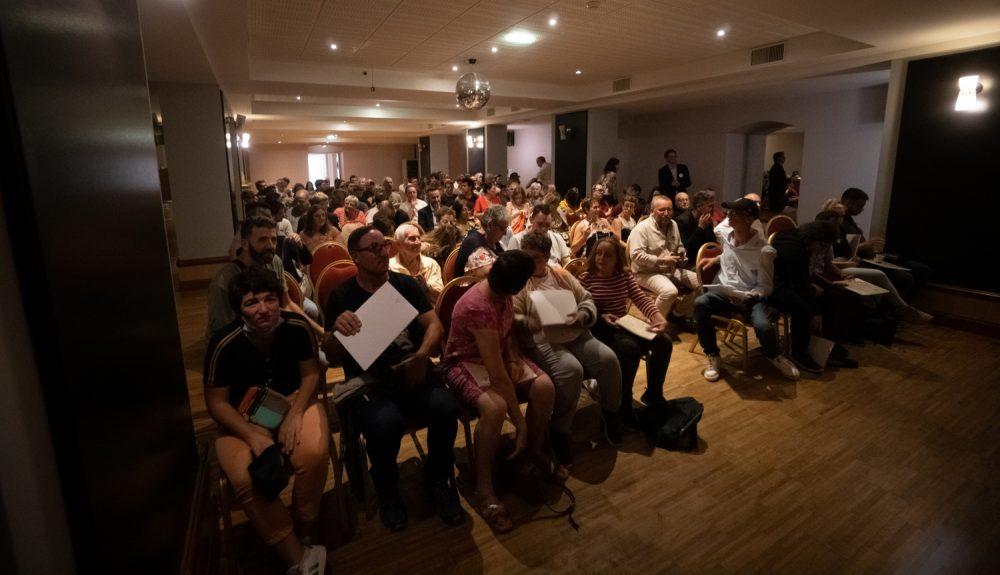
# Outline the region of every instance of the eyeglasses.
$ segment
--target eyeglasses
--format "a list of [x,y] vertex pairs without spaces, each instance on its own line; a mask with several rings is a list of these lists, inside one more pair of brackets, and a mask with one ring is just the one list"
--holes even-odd
[[366,248],[357,248],[356,251],[361,252],[368,252],[374,255],[380,255],[384,251],[389,251],[393,243],[393,240],[385,240],[380,244],[375,244],[371,245]]

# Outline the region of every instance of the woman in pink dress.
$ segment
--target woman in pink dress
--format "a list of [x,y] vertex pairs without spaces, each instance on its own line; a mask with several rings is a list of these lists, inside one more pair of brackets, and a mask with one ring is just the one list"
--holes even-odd
[[[544,441],[554,403],[554,387],[551,379],[529,360],[523,357],[511,332],[513,313],[511,297],[520,292],[534,271],[534,260],[524,252],[515,250],[501,253],[495,261],[486,281],[480,282],[459,299],[453,311],[450,332],[446,343],[444,364],[446,377],[461,402],[477,410],[479,414],[475,445],[476,473],[475,500],[477,510],[494,531],[507,532],[513,527],[507,510],[497,497],[492,482],[493,464],[505,417],[509,417],[516,429],[516,446],[512,458],[524,452],[542,475],[563,482],[568,476],[566,469],[556,463],[545,453]],[[518,395],[528,397],[527,417],[520,411]]]

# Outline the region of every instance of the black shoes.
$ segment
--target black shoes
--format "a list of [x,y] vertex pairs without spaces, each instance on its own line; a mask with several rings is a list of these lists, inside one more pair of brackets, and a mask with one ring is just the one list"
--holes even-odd
[[435,504],[438,514],[442,521],[448,525],[453,526],[461,524],[465,519],[465,513],[461,506],[458,491],[452,479],[443,479],[425,485],[428,496]]
[[382,502],[379,511],[379,515],[382,522],[390,531],[397,532],[401,531],[407,527],[408,523],[408,518],[406,509],[400,498],[397,496],[386,501]]
[[553,453],[557,462],[561,465],[568,467],[572,465],[574,461],[571,446],[570,435],[554,431],[550,431],[550,442]]
[[816,374],[821,374],[823,371],[823,367],[814,360],[806,353],[802,354],[793,354],[791,358],[797,367],[801,370]]
[[639,430],[639,423],[634,410],[632,409],[619,411],[619,418],[622,428],[626,431],[633,432]]
[[623,434],[621,422],[617,412],[603,411],[605,437],[609,444],[617,448],[623,446]]

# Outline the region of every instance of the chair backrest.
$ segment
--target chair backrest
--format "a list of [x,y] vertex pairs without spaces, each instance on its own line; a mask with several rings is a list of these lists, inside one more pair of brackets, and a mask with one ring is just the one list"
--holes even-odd
[[[456,278],[456,270],[455,270],[457,258],[460,246],[456,246],[448,255],[445,261],[442,271],[444,284],[447,284]],[[464,269],[462,274],[458,275],[464,275]]]
[[313,261],[310,265],[310,276],[314,284],[318,284],[318,280],[321,272],[331,263],[344,260],[350,261],[351,257],[345,246],[331,241],[332,242],[325,242],[317,246],[312,252]]
[[325,311],[330,296],[335,289],[345,281],[353,277],[357,274],[357,269],[354,263],[349,260],[339,260],[331,263],[325,267],[319,275],[316,285],[316,303],[321,311]]
[[773,234],[797,228],[795,221],[788,216],[784,215],[776,215],[768,221],[765,235],[770,236]]
[[578,278],[581,273],[586,270],[587,258],[577,258],[568,262],[564,267],[564,269],[574,276]]
[[301,308],[304,301],[304,296],[300,286],[293,276],[289,272],[285,271],[283,275],[286,286],[286,288],[289,298]]
[[446,341],[450,331],[451,317],[455,306],[457,302],[466,292],[477,284],[480,280],[470,276],[462,276],[449,281],[445,286],[435,305],[435,310],[442,324],[444,331],[442,342],[442,346]]
[[714,242],[707,242],[699,248],[695,262],[695,268],[697,277],[700,286],[713,283],[718,272],[718,266],[713,266],[705,270],[701,264],[702,260],[712,258],[721,255],[722,249],[718,243]]

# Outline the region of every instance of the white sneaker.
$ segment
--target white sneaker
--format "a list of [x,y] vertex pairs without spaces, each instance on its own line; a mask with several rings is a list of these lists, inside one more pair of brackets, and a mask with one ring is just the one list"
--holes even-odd
[[769,360],[781,373],[785,377],[794,381],[799,379],[800,375],[798,368],[789,359],[782,355],[781,355]]
[[708,364],[703,372],[704,377],[707,381],[712,382],[719,380],[721,368],[721,360],[719,355],[707,355]]
[[325,572],[327,551],[323,545],[309,545],[304,547],[304,553],[301,562],[297,565],[292,567],[287,570],[286,575],[323,575]]

